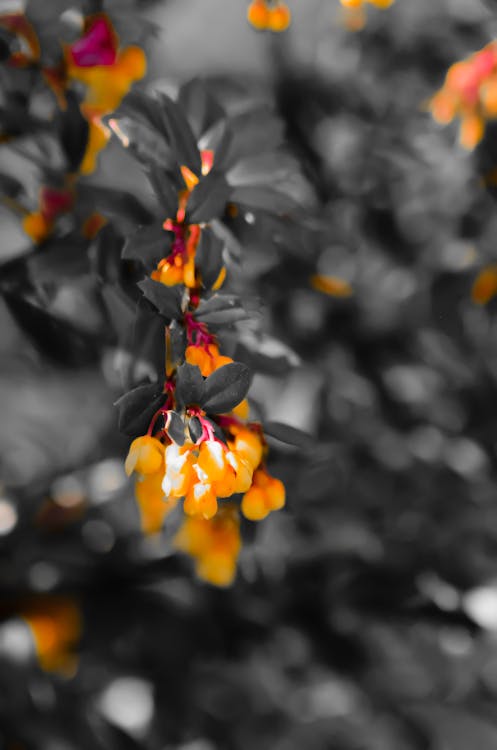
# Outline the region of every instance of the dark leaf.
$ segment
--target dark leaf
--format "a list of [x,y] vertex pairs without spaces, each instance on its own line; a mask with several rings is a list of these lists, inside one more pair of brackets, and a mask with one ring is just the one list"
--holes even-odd
[[214,164],[216,171],[223,170],[225,165],[226,159],[229,153],[230,147],[232,140],[232,135],[227,120],[222,120],[215,123],[202,137],[199,142],[199,148],[202,150],[212,150],[214,153]]
[[108,223],[102,227],[95,238],[92,242],[88,252],[91,263],[92,269],[101,281],[116,282],[121,276],[121,253],[123,245],[123,238],[112,223]]
[[197,417],[193,417],[189,423],[189,431],[191,439],[195,444],[199,438],[200,438],[203,432],[202,426],[200,421]]
[[224,243],[220,238],[215,235],[209,227],[206,227],[202,230],[200,239],[196,250],[195,261],[196,265],[200,272],[204,288],[211,288],[216,281],[223,266],[223,253]]
[[139,386],[128,392],[115,402],[118,412],[118,425],[120,430],[129,436],[145,434],[154,415],[164,402],[166,397],[158,383]]
[[66,93],[67,106],[65,110],[59,110],[59,122],[60,138],[61,144],[67,159],[67,165],[68,171],[73,172],[77,170],[83,158],[87,146],[89,130],[88,122],[83,116],[80,109],[79,103],[74,93],[69,90]]
[[246,310],[242,307],[239,299],[236,295],[220,294],[215,294],[207,300],[202,300],[195,313],[196,317],[206,323],[213,324],[226,324],[236,322],[236,321],[246,319],[249,315]]
[[81,366],[98,360],[99,354],[99,346],[94,337],[84,331],[80,330],[70,323],[62,320],[58,317],[47,312],[34,302],[22,298],[17,295],[9,295],[4,297],[12,316],[27,336],[41,353],[59,364],[69,366]]
[[98,206],[98,210],[104,215],[112,218],[114,217],[122,222],[125,220],[134,224],[148,224],[152,222],[154,217],[150,210],[139,201],[133,194],[120,190],[87,182],[78,184],[78,197],[81,207],[83,207],[83,200],[90,207]]
[[271,436],[284,443],[303,448],[309,447],[313,442],[312,436],[302,430],[286,424],[277,422],[264,423],[264,431],[267,435]]
[[161,214],[165,218],[175,218],[178,210],[178,190],[182,188],[182,177],[178,166],[172,170],[168,170],[159,165],[151,165],[147,170],[148,177],[155,193],[159,201]]
[[185,443],[185,425],[179,414],[174,411],[169,411],[167,415],[166,430],[170,438],[177,444],[181,446]]
[[232,363],[223,366],[210,375],[205,381],[202,402],[202,407],[207,411],[214,413],[224,413],[229,411],[242,401],[245,397],[249,389],[251,377],[249,369],[244,365],[240,363]]
[[135,305],[131,301],[116,285],[110,284],[104,284],[101,289],[101,296],[109,318],[121,344],[122,344],[128,335],[135,318]]
[[185,362],[178,368],[176,384],[176,396],[180,405],[200,404],[204,394],[204,380],[198,367]]
[[147,278],[138,283],[138,286],[142,291],[144,295],[157,309],[164,317],[172,319],[181,317],[182,312],[181,305],[183,293],[183,286],[179,286],[169,287],[159,282]]
[[123,116],[118,118],[114,117],[110,118],[108,122],[109,126],[125,148],[129,148],[143,165],[159,165],[173,170],[177,162],[174,153],[164,139],[163,135],[157,130],[145,122],[129,117]]
[[264,109],[240,113],[229,120],[230,130],[233,136],[228,155],[228,161],[233,164],[242,158],[257,153],[268,153],[279,147],[283,143],[284,127],[282,121],[269,111]]
[[293,212],[299,207],[297,202],[293,198],[288,195],[265,186],[237,186],[232,189],[230,198],[232,202],[241,204],[247,208],[260,209],[270,213],[275,213],[280,214]]
[[2,195],[6,196],[10,198],[16,198],[22,193],[24,189],[22,183],[18,180],[10,175],[0,173],[0,190]]
[[168,328],[170,335],[169,339],[170,347],[169,357],[170,357],[171,364],[174,368],[183,359],[186,346],[186,332],[184,326],[180,324],[177,320],[173,320]]
[[269,154],[265,153],[253,155],[237,162],[226,174],[226,179],[230,185],[239,187],[244,186],[262,186],[269,187],[285,180],[290,176],[297,173],[299,169],[298,164],[295,158],[285,153],[275,152]]
[[148,95],[144,92],[134,88],[126,97],[117,111],[118,116],[122,113],[129,115],[131,114],[133,119],[143,122],[154,129],[159,133],[162,133],[163,128],[161,107],[157,98]]
[[122,258],[126,260],[137,260],[143,263],[147,268],[156,266],[159,261],[169,255],[173,235],[170,231],[163,230],[162,222],[140,227],[137,231],[127,238],[122,254]]
[[201,170],[201,165],[200,156],[195,137],[186,118],[178,104],[171,99],[164,93],[160,93],[157,98],[161,108],[163,132],[167,134],[168,141],[172,150],[177,156],[178,161],[182,164],[187,166],[194,174],[200,174]]
[[70,279],[74,279],[90,270],[87,248],[87,241],[80,237],[72,235],[66,238],[51,238],[44,244],[43,253],[34,253],[26,262],[29,275],[35,285],[60,283]]
[[154,311],[144,308],[148,303],[142,298],[139,303],[139,307],[134,324],[129,331],[127,344],[125,348],[132,354],[132,360],[139,368],[137,373],[130,382],[136,382],[141,368],[143,377],[143,366],[148,367],[151,379],[155,376],[159,378],[164,373],[165,351],[164,319]]
[[[178,104],[183,110],[187,116],[188,120],[197,139],[216,123],[224,116],[224,111],[217,101],[207,90],[204,82],[198,79],[192,79],[181,87],[178,96]],[[201,148],[211,148],[202,144]]]
[[206,222],[223,214],[227,203],[230,197],[231,189],[223,176],[211,171],[206,177],[201,180],[192,192],[188,200],[186,212],[187,220],[192,223],[197,223]]
[[240,259],[242,254],[242,246],[233,232],[221,221],[217,219],[213,219],[210,223],[209,228],[213,231],[216,236],[222,240],[228,253],[230,258],[234,260]]

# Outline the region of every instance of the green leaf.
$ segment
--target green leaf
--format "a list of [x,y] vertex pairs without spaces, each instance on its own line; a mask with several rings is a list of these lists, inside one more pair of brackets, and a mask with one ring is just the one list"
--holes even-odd
[[185,362],[178,368],[176,382],[176,396],[179,403],[184,406],[191,404],[201,404],[204,393],[204,380],[198,367]]
[[248,391],[251,379],[250,370],[244,365],[240,363],[230,363],[218,369],[207,378],[204,384],[203,399],[201,405],[207,411],[214,413],[224,413],[229,411],[241,402],[245,397]]
[[118,425],[120,430],[130,436],[145,434],[152,418],[165,401],[166,395],[159,384],[156,383],[139,386],[125,394],[114,403],[118,410]]
[[181,446],[185,443],[185,425],[179,414],[174,411],[168,411],[167,415],[166,428],[167,433],[172,440],[177,444]]
[[157,309],[166,318],[177,318],[181,317],[182,313],[181,303],[184,289],[182,285],[178,286],[170,287],[149,278],[146,278],[137,284],[142,291],[144,295]]
[[203,286],[208,289],[215,283],[223,266],[223,255],[224,241],[215,235],[209,227],[205,227],[202,231],[199,243],[198,243],[195,256],[195,263],[201,275]]
[[230,197],[231,189],[223,176],[211,171],[206,177],[202,179],[194,189],[189,197],[186,209],[186,220],[192,223],[199,223],[206,222],[223,214],[227,203]]
[[284,443],[302,448],[307,448],[313,443],[313,439],[311,435],[297,428],[283,423],[275,422],[264,423],[264,432],[268,435]]
[[139,227],[136,232],[127,238],[122,254],[122,258],[126,260],[139,260],[147,267],[151,267],[156,266],[159,261],[169,255],[173,237],[173,233],[163,229],[162,223],[155,223],[150,225]]

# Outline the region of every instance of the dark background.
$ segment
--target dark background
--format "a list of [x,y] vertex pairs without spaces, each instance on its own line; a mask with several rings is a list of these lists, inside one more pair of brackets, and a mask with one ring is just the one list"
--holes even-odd
[[[306,448],[289,448],[273,440],[270,468],[287,483],[288,507],[259,524],[246,522],[238,578],[231,590],[218,590],[196,580],[189,562],[171,551],[170,532],[143,539],[131,489],[121,469],[128,439],[118,434],[112,403],[121,391],[112,346],[71,366],[56,364],[33,346],[4,305],[1,309],[0,456],[4,495],[0,503],[0,581],[5,615],[0,626],[0,740],[5,748],[130,748],[320,750],[494,750],[497,746],[495,699],[497,688],[497,337],[495,301],[482,308],[471,300],[471,286],[480,269],[496,261],[497,213],[494,196],[481,179],[497,164],[492,126],[475,154],[459,148],[455,128],[439,129],[426,110],[427,99],[441,86],[448,66],[489,42],[497,25],[497,6],[475,0],[399,0],[385,13],[370,9],[366,30],[356,34],[344,30],[335,0],[293,2],[294,24],[285,36],[258,35],[245,22],[245,4],[239,0],[161,2],[143,12],[161,27],[150,47],[150,79],[169,90],[200,71],[225,98],[239,85],[251,97],[272,102],[285,122],[289,145],[302,164],[308,208],[298,221],[303,240],[269,254],[262,228],[248,236],[244,275],[248,290],[262,298],[261,330],[290,348],[292,355],[270,342],[267,349],[280,364],[255,378],[252,394],[271,418],[306,430],[313,438]],[[79,603],[84,620],[77,673],[66,676],[43,671],[36,662],[29,633],[10,603],[20,596],[41,597],[56,593]],[[99,181],[141,191],[140,172],[112,144],[100,160]],[[336,275],[352,284],[352,297],[338,300],[312,290],[307,280],[312,271]],[[1,251],[4,260],[22,252],[26,242],[15,218],[4,212]],[[58,304],[90,328],[99,326],[98,305],[92,310],[61,289]]]

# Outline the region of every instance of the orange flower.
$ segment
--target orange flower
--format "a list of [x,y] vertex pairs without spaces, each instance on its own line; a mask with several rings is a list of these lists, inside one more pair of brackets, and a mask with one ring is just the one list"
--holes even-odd
[[80,637],[82,628],[82,620],[79,608],[73,600],[65,597],[53,595],[34,598],[23,606],[20,613],[31,629],[40,666],[47,671],[59,671],[69,673],[73,672],[76,665],[73,650]]
[[242,458],[254,469],[260,464],[263,456],[264,446],[260,435],[246,427],[235,427],[230,430],[235,433],[234,442],[229,444],[232,448],[235,454]]
[[185,359],[190,364],[198,366],[203,376],[207,377],[216,370],[225,365],[233,362],[232,358],[220,354],[217,344],[211,343],[205,346],[197,345],[192,345],[188,346],[185,352]]
[[164,446],[158,439],[148,435],[136,438],[131,444],[125,464],[125,470],[128,476],[134,471],[140,474],[146,475],[156,473],[162,466],[164,459]]
[[490,266],[481,270],[474,282],[471,293],[472,299],[476,304],[485,305],[494,298],[497,293],[497,266]]
[[0,15],[0,26],[19,38],[21,49],[12,53],[7,62],[14,67],[23,67],[38,61],[40,57],[40,46],[38,38],[34,29],[23,13],[8,13]]
[[350,283],[343,279],[333,276],[318,274],[310,276],[310,284],[314,289],[330,296],[341,298],[352,296],[352,289]]
[[199,516],[205,519],[210,519],[215,515],[218,509],[217,498],[214,490],[211,484],[201,479],[191,486],[186,495],[183,508],[186,514],[190,516]]
[[459,140],[463,148],[472,149],[483,139],[486,121],[497,117],[497,44],[492,42],[481,50],[462,61],[456,63],[449,68],[443,87],[431,98],[430,107],[434,119],[441,124],[448,124],[457,116],[461,120]]
[[195,560],[196,575],[212,584],[225,587],[231,585],[236,575],[236,567],[241,547],[239,514],[234,504],[225,504],[211,520],[195,517],[189,517],[185,519],[174,540],[174,547],[190,555]]
[[102,13],[86,18],[86,28],[83,36],[71,45],[65,46],[65,82],[78,81],[86,86],[85,96],[80,106],[83,115],[89,123],[89,132],[87,148],[79,170],[83,174],[87,174],[94,170],[98,154],[106,144],[110,136],[110,130],[102,123],[101,116],[112,113],[120,104],[134,82],[142,78],[146,71],[146,58],[143,50],[136,46],[130,46],[120,50],[118,37],[108,17]]
[[[159,262],[156,270],[152,271],[151,278],[168,286],[183,284],[188,288],[193,290],[201,286],[201,279],[195,265],[195,257],[197,248],[201,238],[202,226],[198,224],[190,224],[185,222],[187,202],[193,190],[199,182],[199,177],[192,172],[189,168],[183,165],[180,169],[186,188],[180,191],[178,195],[178,209],[175,217],[166,219],[163,225],[164,229],[172,232],[174,236],[170,254]],[[213,167],[214,154],[212,150],[204,150],[200,152],[201,158],[201,175],[206,176]],[[213,290],[220,288],[224,281],[227,272],[223,266],[212,288]]]
[[344,22],[347,29],[351,31],[358,31],[362,29],[366,22],[366,17],[365,6],[368,4],[372,5],[380,9],[385,9],[391,6],[395,0],[340,0],[341,3],[345,11]]
[[177,221],[165,220],[164,229],[174,232],[175,236],[169,256],[160,261],[156,270],[152,272],[151,278],[168,286],[174,286],[182,283],[190,289],[195,289],[199,284],[196,278],[195,261],[195,253],[200,239],[201,229],[199,225],[186,225]]
[[151,474],[137,478],[135,485],[135,495],[140,513],[141,527],[144,534],[154,534],[161,530],[165,519],[175,508],[178,501],[174,498],[166,498],[162,489],[163,475],[163,469]]
[[74,193],[70,184],[61,188],[55,188],[47,186],[42,187],[39,194],[39,204],[38,211],[27,214],[24,218],[22,224],[24,230],[33,241],[38,244],[44,241],[49,236],[53,229],[57,218],[61,215],[70,211],[74,203]]
[[246,492],[242,500],[241,508],[244,516],[250,520],[256,521],[261,520],[267,516],[270,512],[281,509],[285,504],[285,489],[283,483],[279,480],[271,476],[263,469],[259,469],[254,474],[252,487]]
[[267,0],[252,0],[247,11],[247,19],[252,26],[258,30],[269,30],[275,32],[281,32],[287,30],[291,23],[291,13],[286,3],[281,0],[277,0],[271,3]]
[[196,481],[196,477],[194,470],[195,457],[193,451],[194,447],[192,443],[187,443],[183,446],[179,446],[175,443],[171,443],[166,449],[165,454],[165,472],[162,485],[165,495],[169,497],[180,498],[185,496]]
[[146,435],[135,439],[131,444],[125,464],[125,470],[128,476],[135,471],[137,475],[135,486],[135,496],[140,513],[141,527],[144,534],[152,534],[158,532],[162,527],[164,520],[177,505],[177,496],[169,492],[165,492],[163,487],[165,472],[165,453],[171,446],[166,449],[159,439]]

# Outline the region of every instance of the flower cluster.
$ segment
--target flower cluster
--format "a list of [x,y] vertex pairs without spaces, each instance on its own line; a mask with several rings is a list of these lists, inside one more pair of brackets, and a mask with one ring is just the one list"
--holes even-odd
[[381,9],[387,9],[393,4],[395,0],[340,0],[341,4],[345,10],[345,23],[348,29],[353,30],[359,30],[363,28],[366,22],[366,6],[369,4]]
[[[185,383],[197,381],[197,400],[215,403],[218,398],[222,409],[225,390],[236,388],[237,381],[225,370],[240,369],[236,363],[224,365],[204,380],[197,367],[185,363],[178,371],[177,377],[168,379],[164,392],[165,402],[153,416],[147,434],[138,437],[132,442],[125,464],[126,474],[136,473],[135,491],[141,514],[143,531],[148,534],[158,531],[166,517],[182,498],[186,519],[179,535],[178,547],[195,558],[199,575],[217,585],[225,585],[233,579],[239,545],[238,522],[234,522],[233,510],[226,511],[227,504],[223,501],[241,494],[241,511],[246,518],[253,521],[263,520],[271,511],[280,510],[285,505],[285,490],[281,481],[271,476],[265,468],[266,445],[260,424],[247,422],[235,414],[236,408],[228,414],[210,415],[196,404],[185,404],[179,410],[177,391],[185,391]],[[236,396],[233,400],[244,405],[244,400]],[[217,384],[212,385],[212,377],[217,378]],[[198,389],[204,385],[204,396]]]
[[[157,497],[166,498],[167,502],[163,517],[175,506],[177,500],[184,499],[183,509],[187,515],[207,519],[213,518],[219,510],[218,500],[242,494],[241,508],[245,517],[251,520],[261,520],[272,511],[282,508],[285,502],[285,492],[282,482],[269,475],[263,464],[267,449],[261,428],[257,423],[246,423],[233,414],[208,418],[202,409],[191,405],[180,412],[169,410],[172,400],[170,396],[165,404],[153,418],[148,434],[138,437],[132,442],[125,465],[128,475],[135,472],[137,476],[136,489],[138,502],[144,506],[149,495],[154,506]],[[159,416],[163,416],[166,426],[173,418],[176,440],[172,439],[167,426],[152,435]],[[199,433],[197,440],[191,438]]]
[[[37,80],[45,92],[51,92],[55,101],[54,120],[66,120],[65,129],[74,131],[67,146],[72,152],[68,157],[67,173],[53,185],[51,179],[41,188],[38,208],[28,213],[21,207],[24,213],[23,228],[36,244],[45,241],[53,231],[58,217],[71,211],[75,202],[76,180],[81,175],[87,175],[95,170],[98,156],[112,133],[101,119],[117,108],[134,83],[144,76],[146,69],[146,58],[142,49],[133,45],[122,47],[111,20],[105,13],[79,17],[81,26],[75,42],[67,44],[52,36],[57,33],[57,24],[52,28],[37,29],[26,14],[20,12],[0,14],[0,26],[12,39],[12,48],[5,62],[7,66],[26,70],[27,77],[37,75]],[[0,135],[3,140],[10,140],[14,135],[8,130]],[[76,127],[74,103],[83,126]],[[59,50],[59,59],[54,62],[54,48]],[[45,52],[45,45],[49,50],[48,58]]]
[[453,121],[456,117],[460,119],[459,139],[462,146],[468,149],[474,149],[484,136],[486,121],[497,118],[497,43],[492,42],[464,60],[451,65],[447,73],[443,87],[432,98],[429,105],[434,119],[441,124],[447,124]]
[[[158,262],[157,267],[151,274],[151,278],[168,286],[184,285],[191,290],[198,289],[203,283],[195,263],[196,251],[201,237],[202,225],[186,222],[186,213],[189,199],[193,190],[199,183],[199,178],[187,166],[181,165],[180,171],[186,187],[180,190],[178,197],[178,208],[174,218],[167,218],[163,224],[163,229],[171,233],[173,237],[169,254]],[[201,158],[201,176],[208,176],[213,164],[213,150],[204,150],[200,152]],[[220,288],[225,278],[226,270],[222,267],[212,286],[214,290]]]
[[[259,521],[285,505],[285,485],[267,471],[268,448],[262,424],[250,419],[247,397],[251,379],[248,367],[235,360],[233,346],[225,352],[225,333],[248,315],[236,294],[219,291],[238,265],[231,256],[237,243],[228,224],[238,212],[237,205],[257,210],[261,194],[267,195],[267,212],[273,200],[278,212],[289,210],[294,201],[283,193],[287,185],[265,184],[267,167],[275,157],[256,153],[267,142],[254,142],[254,154],[240,140],[241,162],[236,152],[238,134],[245,126],[246,116],[238,117],[232,131],[229,118],[192,83],[179,93],[180,103],[191,104],[195,133],[180,104],[159,93],[144,106],[135,94],[108,122],[123,146],[138,154],[158,198],[159,214],[150,224],[139,227],[127,238],[122,257],[147,273],[136,282],[143,295],[135,328],[149,331],[155,314],[156,347],[164,352],[158,382],[136,386],[118,401],[121,428],[134,437],[125,464],[126,473],[135,475],[135,492],[144,533],[158,532],[173,510],[183,518],[176,546],[194,557],[198,574],[214,584],[225,585],[233,580],[240,543],[238,509],[246,520]],[[176,153],[176,161],[167,163],[168,150],[163,149],[165,166],[155,166],[163,142]],[[269,120],[267,133],[273,133],[271,147],[279,147],[279,132]],[[199,109],[206,113],[205,121],[197,122]],[[156,359],[156,351],[149,351],[148,358]],[[140,338],[139,356],[144,357]],[[148,151],[147,142],[156,144]],[[130,117],[137,118],[130,128]]]
[[95,169],[97,155],[106,144],[110,136],[110,131],[102,122],[102,117],[114,111],[128,92],[132,84],[144,76],[146,71],[146,59],[143,50],[136,46],[120,48],[118,37],[110,20],[104,13],[85,18],[83,33],[80,39],[71,45],[67,45],[64,50],[64,59],[59,69],[49,72],[56,87],[62,83],[64,89],[75,81],[85,86],[85,94],[80,106],[81,112],[87,121],[89,128],[87,147],[79,169],[82,174],[88,174]]
[[291,23],[291,13],[289,8],[286,3],[281,0],[252,0],[247,11],[247,18],[250,24],[257,30],[268,30],[274,32],[281,32],[287,30]]

